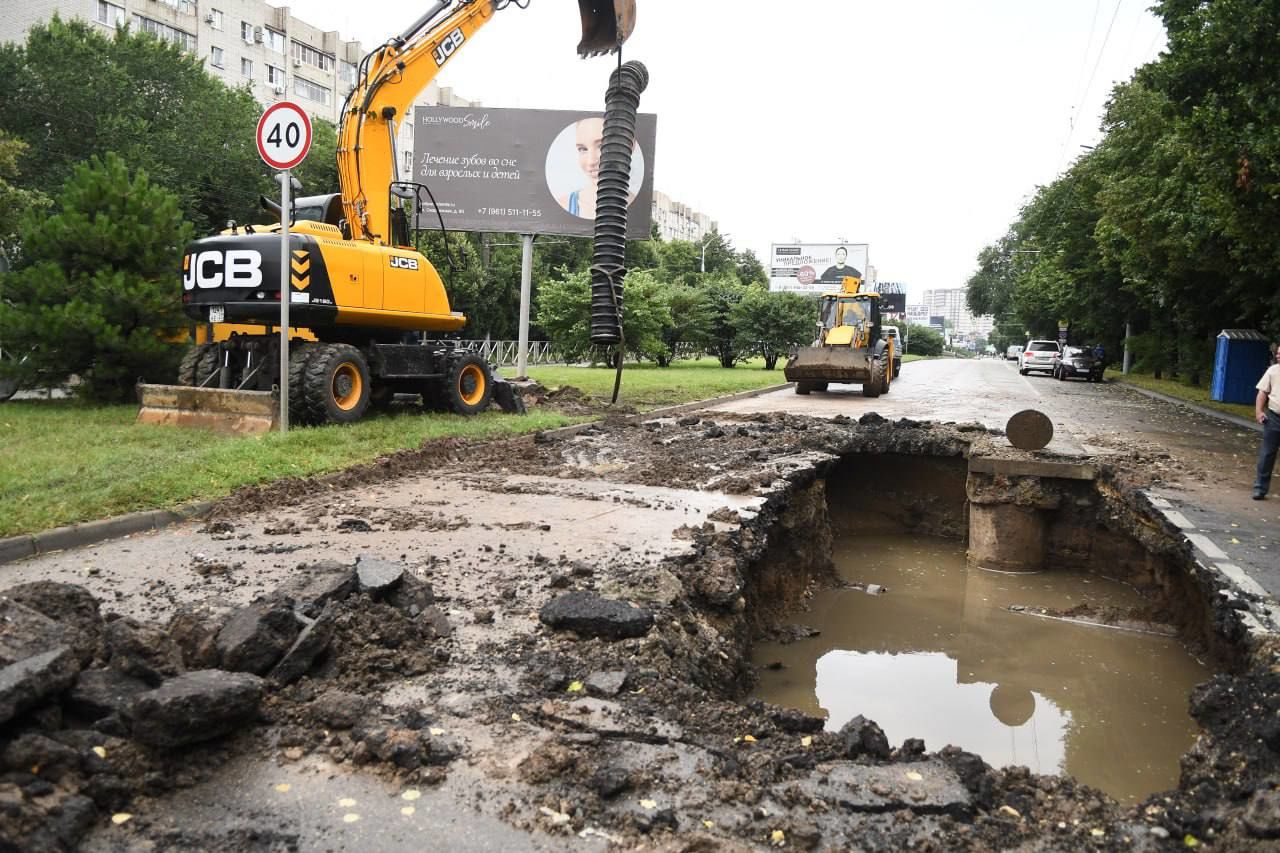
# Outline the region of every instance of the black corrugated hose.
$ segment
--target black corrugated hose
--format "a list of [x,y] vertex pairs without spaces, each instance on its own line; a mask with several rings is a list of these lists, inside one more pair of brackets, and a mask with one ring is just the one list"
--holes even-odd
[[644,64],[630,60],[612,72],[606,95],[600,168],[597,192],[593,260],[591,268],[591,343],[605,346],[618,345],[616,377],[612,402],[617,403],[626,340],[622,329],[623,281],[626,271],[625,262],[628,202],[632,154],[635,143],[637,116],[640,95],[647,86],[649,76]]

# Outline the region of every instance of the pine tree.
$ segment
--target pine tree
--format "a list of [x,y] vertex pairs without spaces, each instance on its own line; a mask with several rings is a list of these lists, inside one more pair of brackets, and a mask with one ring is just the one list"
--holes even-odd
[[176,195],[152,184],[142,169],[131,177],[124,160],[112,153],[79,166],[63,187],[55,215],[27,214],[20,228],[22,250],[21,267],[3,277],[4,300],[0,304],[0,337],[7,349],[30,354],[24,363],[7,368],[23,372],[19,380],[31,381],[37,373],[61,378],[77,373],[82,379],[81,394],[96,400],[115,401],[129,398],[137,379],[171,380],[178,348],[170,342],[185,325],[180,302],[179,257],[191,235],[191,226],[182,220]]

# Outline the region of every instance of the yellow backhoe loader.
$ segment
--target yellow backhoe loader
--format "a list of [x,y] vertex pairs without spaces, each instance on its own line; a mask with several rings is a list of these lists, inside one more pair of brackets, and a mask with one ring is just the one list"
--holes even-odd
[[855,277],[845,277],[840,291],[824,293],[820,298],[816,340],[813,345],[799,348],[784,367],[785,380],[795,383],[796,394],[807,395],[814,391],[826,391],[830,383],[861,383],[863,396],[874,397],[889,392],[897,358],[892,337],[886,340],[882,335],[879,294],[863,288],[862,280]]
[[[396,181],[395,124],[437,74],[497,12],[515,3],[511,0],[439,0],[404,32],[371,51],[359,64],[357,84],[343,105],[336,152],[341,192],[297,199],[288,237],[290,326],[297,329],[288,352],[289,420],[302,423],[352,422],[397,393],[422,393],[425,403],[468,415],[486,409],[492,400],[515,407],[515,396],[479,355],[432,336],[462,330],[467,318],[452,309],[440,274],[414,247],[409,208],[416,187]],[[205,426],[236,432],[264,432],[273,426],[278,410],[280,357],[278,328],[281,269],[280,225],[234,227],[190,244],[182,261],[185,313],[195,322],[223,330],[195,345],[181,364],[178,386],[139,385],[139,422]],[[635,26],[635,0],[579,0],[583,36],[577,50],[583,57],[617,51]]]

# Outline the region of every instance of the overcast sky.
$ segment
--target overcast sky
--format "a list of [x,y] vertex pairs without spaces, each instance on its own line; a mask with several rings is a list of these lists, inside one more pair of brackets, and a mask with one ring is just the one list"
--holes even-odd
[[[1025,199],[1097,140],[1100,115],[1111,88],[1164,49],[1164,31],[1143,0],[799,0],[777,3],[700,0],[638,0],[637,28],[623,55],[646,63],[652,76],[640,109],[658,115],[654,188],[711,216],[736,247],[753,249],[766,264],[770,243],[796,240],[867,242],[881,281],[905,281],[913,295],[925,289],[964,286],[981,248],[1001,236]],[[450,63],[438,81],[487,106],[559,109],[600,109],[614,59],[577,60],[575,50],[581,29],[572,0],[531,0],[526,11],[513,5],[498,14]],[[399,32],[430,5],[431,0],[293,0],[294,15],[372,46]]]

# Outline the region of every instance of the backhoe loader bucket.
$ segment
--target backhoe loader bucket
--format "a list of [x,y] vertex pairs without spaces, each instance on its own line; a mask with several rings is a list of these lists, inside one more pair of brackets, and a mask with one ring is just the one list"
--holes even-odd
[[801,347],[784,367],[784,377],[789,382],[810,381],[844,383],[859,383],[868,381],[871,375],[870,362],[867,350],[844,347]]
[[582,39],[578,46],[579,55],[584,57],[617,51],[630,36],[635,26],[636,12],[635,0],[579,0],[582,22]]
[[135,423],[205,428],[222,433],[241,435],[254,435],[266,433],[276,427],[279,405],[276,393],[269,391],[242,391],[172,385],[138,384],[137,391],[141,406]]

